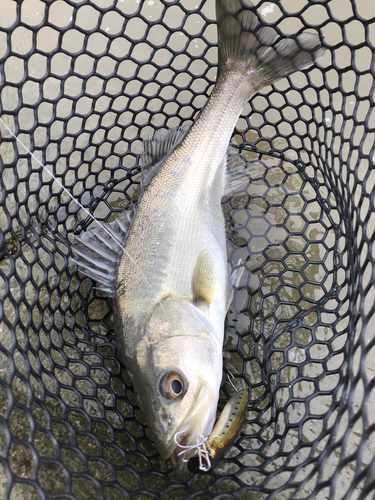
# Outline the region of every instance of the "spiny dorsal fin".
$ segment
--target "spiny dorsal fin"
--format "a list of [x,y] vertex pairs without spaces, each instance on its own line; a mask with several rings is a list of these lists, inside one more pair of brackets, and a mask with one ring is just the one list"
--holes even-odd
[[217,278],[213,260],[209,253],[203,249],[198,258],[193,275],[193,303],[198,306],[207,306],[209,307],[213,299],[215,293],[217,282]]
[[192,126],[188,125],[171,129],[162,129],[158,130],[148,138],[145,138],[143,143],[141,155],[141,164],[142,174],[141,183],[142,187],[146,187],[171,153],[182,141]]

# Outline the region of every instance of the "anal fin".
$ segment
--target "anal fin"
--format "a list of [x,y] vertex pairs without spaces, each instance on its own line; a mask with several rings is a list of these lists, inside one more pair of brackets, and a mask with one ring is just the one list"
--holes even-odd
[[225,175],[225,190],[224,192],[225,196],[229,196],[235,191],[240,190],[244,190],[248,186],[251,181],[251,174],[247,170],[247,165],[245,160],[241,158],[237,150],[233,147],[236,145],[232,140],[232,144],[229,146],[227,159],[227,163]]

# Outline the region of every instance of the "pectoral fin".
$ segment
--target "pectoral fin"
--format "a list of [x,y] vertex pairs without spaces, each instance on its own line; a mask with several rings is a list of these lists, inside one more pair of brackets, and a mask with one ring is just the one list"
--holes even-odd
[[203,305],[209,307],[213,299],[217,284],[217,278],[214,263],[212,258],[206,250],[203,250],[199,256],[193,274],[193,303],[199,307]]

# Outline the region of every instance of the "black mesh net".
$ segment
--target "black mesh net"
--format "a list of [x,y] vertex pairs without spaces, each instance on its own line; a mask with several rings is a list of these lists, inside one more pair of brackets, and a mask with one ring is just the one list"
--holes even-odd
[[[109,221],[139,196],[139,156],[142,139],[152,128],[173,127],[194,118],[206,101],[215,80],[217,59],[214,0],[0,0],[0,75],[2,120],[33,153],[32,157],[0,123],[0,294],[0,497],[6,499],[187,499],[373,499],[375,488],[375,442],[374,239],[374,143],[375,3],[371,0],[305,0],[255,1],[258,14],[284,34],[294,34],[309,29],[320,33],[328,50],[319,63],[259,92],[245,109],[237,125],[233,153],[247,168],[252,179],[247,188],[222,201],[227,220],[229,262],[234,266],[242,258],[246,268],[229,314],[224,355],[225,372],[231,371],[238,387],[251,389],[245,426],[229,453],[210,474],[175,474],[170,463],[159,461],[122,363],[118,360],[111,322],[111,301],[77,271],[64,241],[90,226],[92,220],[40,166],[41,161],[85,208],[101,221]],[[222,387],[221,406],[234,391],[227,383]]]

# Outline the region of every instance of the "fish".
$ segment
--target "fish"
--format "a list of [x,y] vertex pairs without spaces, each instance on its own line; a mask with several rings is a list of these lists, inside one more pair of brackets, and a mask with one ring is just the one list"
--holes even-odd
[[216,84],[205,106],[192,126],[182,126],[168,130],[160,129],[145,139],[140,158],[142,174],[140,199],[132,212],[124,211],[115,221],[90,230],[77,237],[73,247],[74,260],[89,277],[101,283],[101,288],[113,297],[114,328],[120,354],[125,364],[153,440],[162,460],[170,459],[177,467],[181,466],[181,452],[211,434],[216,417],[223,366],[223,346],[225,318],[241,274],[241,265],[230,275],[228,270],[224,216],[221,203],[222,197],[238,180],[228,170],[228,150],[234,128],[244,106],[259,90],[294,72],[313,64],[324,52],[319,36],[312,33],[303,33],[295,37],[281,38],[275,29],[260,22],[252,3],[247,0],[216,0],[218,39],[218,72]]

